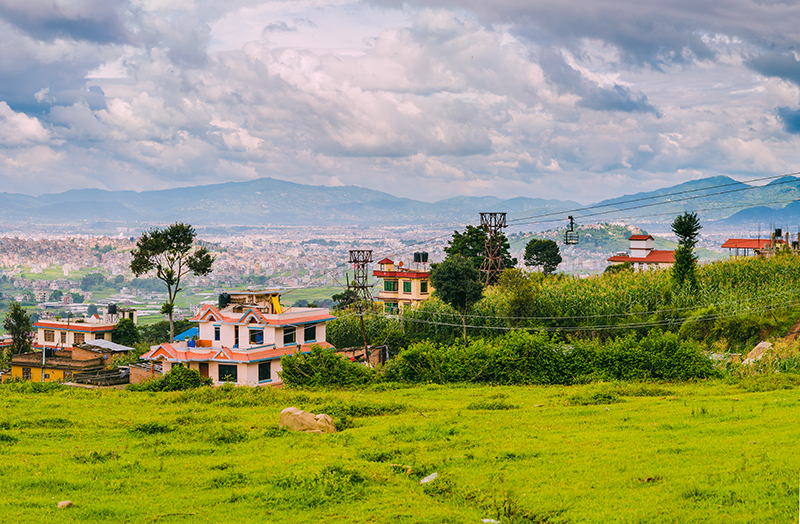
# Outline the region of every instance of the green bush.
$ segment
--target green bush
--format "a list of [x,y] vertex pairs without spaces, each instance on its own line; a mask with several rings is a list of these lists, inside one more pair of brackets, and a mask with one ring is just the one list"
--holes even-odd
[[212,379],[202,376],[198,370],[190,369],[183,366],[175,366],[170,369],[170,371],[161,377],[146,381],[139,384],[132,384],[127,387],[128,390],[135,391],[147,391],[151,392],[162,391],[181,391],[205,386],[209,386],[213,384]]
[[552,341],[543,333],[531,334],[524,331],[513,331],[493,340],[472,340],[466,348],[458,343],[451,345],[424,342],[412,345],[385,366],[381,379],[394,382],[421,383],[435,383],[470,382],[500,384],[570,384],[598,380],[682,380],[711,377],[717,374],[710,359],[703,354],[701,344],[693,341],[682,341],[676,334],[653,330],[639,341],[633,333],[609,341],[595,340],[576,340],[569,344]]
[[349,387],[369,385],[376,379],[376,372],[370,368],[353,362],[337,354],[332,350],[326,350],[317,345],[313,345],[310,353],[285,356],[281,358],[282,371],[279,373],[285,385],[289,386],[312,387]]

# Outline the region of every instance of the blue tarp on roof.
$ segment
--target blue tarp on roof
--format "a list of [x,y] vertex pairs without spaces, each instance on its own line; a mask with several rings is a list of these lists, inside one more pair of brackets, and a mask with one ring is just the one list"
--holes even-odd
[[175,341],[182,341],[190,339],[195,336],[199,336],[199,327],[193,327],[175,336]]

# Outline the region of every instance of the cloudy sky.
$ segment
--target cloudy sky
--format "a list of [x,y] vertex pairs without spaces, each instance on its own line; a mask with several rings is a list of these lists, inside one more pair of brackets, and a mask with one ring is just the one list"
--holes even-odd
[[740,180],[800,170],[800,3],[789,0],[720,0],[652,2],[637,0],[486,0],[367,1],[327,0],[0,0],[0,191],[39,194],[82,188],[145,190],[271,177],[308,184],[363,186],[429,202],[457,195],[527,196],[578,200],[582,203],[724,173]]

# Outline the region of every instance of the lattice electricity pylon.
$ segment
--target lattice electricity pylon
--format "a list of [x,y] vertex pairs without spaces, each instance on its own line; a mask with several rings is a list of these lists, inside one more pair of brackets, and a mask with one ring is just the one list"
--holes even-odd
[[353,265],[354,274],[353,279],[350,285],[355,292],[358,301],[372,302],[372,295],[370,287],[368,283],[368,264],[372,262],[372,250],[349,250],[350,256],[349,262]]
[[564,237],[564,243],[567,245],[577,245],[579,242],[579,237],[578,232],[574,230],[574,221],[573,216],[568,216],[570,222],[569,227],[565,232]]
[[502,257],[502,242],[501,233],[502,229],[506,227],[506,213],[480,213],[481,227],[486,232],[485,243],[485,253],[483,262],[480,269],[483,279],[485,285],[496,282],[498,275],[505,269]]

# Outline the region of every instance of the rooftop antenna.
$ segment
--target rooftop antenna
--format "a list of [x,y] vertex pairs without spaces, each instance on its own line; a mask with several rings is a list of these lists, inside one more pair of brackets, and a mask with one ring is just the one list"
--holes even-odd
[[368,274],[367,265],[373,261],[372,254],[372,250],[349,250],[350,257],[349,262],[353,265],[354,275],[352,283],[352,289],[354,289],[356,297],[356,306],[359,312],[365,356],[369,363],[369,353],[363,316],[366,305],[371,304],[372,300],[371,290],[368,281]]
[[579,242],[579,237],[578,233],[574,228],[574,220],[573,216],[569,216],[569,225],[568,229],[564,232],[564,245],[577,245]]
[[497,281],[497,276],[505,269],[502,257],[502,240],[501,235],[502,229],[507,226],[506,217],[507,213],[502,213],[493,212],[489,213],[480,213],[481,228],[485,231],[485,250],[484,259],[480,269],[485,286]]

